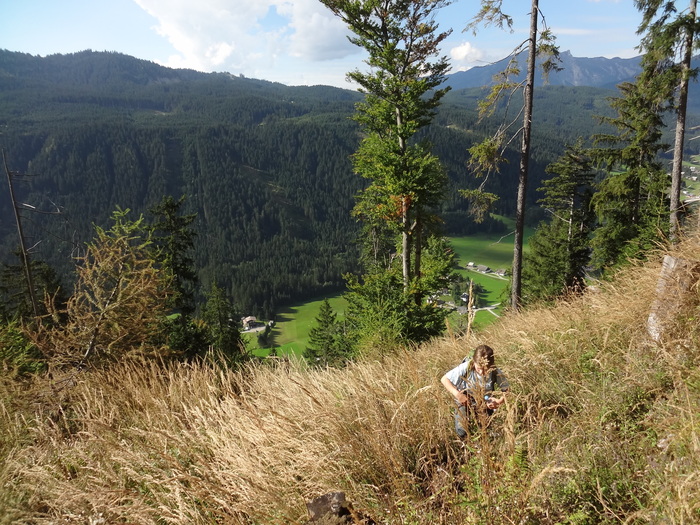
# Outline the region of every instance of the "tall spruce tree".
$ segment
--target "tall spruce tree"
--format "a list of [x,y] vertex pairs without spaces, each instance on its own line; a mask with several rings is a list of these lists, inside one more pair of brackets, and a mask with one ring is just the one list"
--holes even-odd
[[664,238],[668,231],[668,220],[669,210],[667,192],[670,180],[662,168],[658,154],[666,147],[661,142],[663,123],[657,83],[664,80],[659,77],[649,77],[643,74],[634,82],[621,83],[618,87],[622,96],[612,99],[611,105],[617,112],[617,116],[600,119],[617,129],[617,133],[602,134],[596,137],[597,148],[591,152],[607,171],[607,175],[597,186],[592,205],[598,219],[598,225],[592,239],[593,265],[602,270],[619,265],[630,258],[638,258]]
[[544,196],[539,202],[550,215],[550,221],[541,224],[529,242],[530,253],[524,257],[523,276],[523,300],[527,301],[552,299],[565,293],[582,289],[585,285],[586,268],[590,261],[589,240],[596,219],[590,209],[590,203],[592,196],[592,186],[595,174],[590,157],[580,141],[569,147],[561,158],[547,167],[546,171],[554,176],[538,189],[544,192]]
[[152,227],[154,245],[159,251],[159,261],[173,276],[174,295],[172,300],[174,309],[187,316],[193,314],[195,308],[194,291],[197,281],[197,277],[192,256],[195,235],[192,224],[196,217],[194,214],[182,215],[182,209],[185,199],[183,195],[177,202],[170,196],[165,196],[160,203],[150,209],[156,220]]
[[[364,222],[366,234],[362,237],[370,243],[365,252],[370,255],[364,278],[348,283],[358,302],[383,300],[390,295],[400,305],[411,303],[411,308],[390,309],[393,315],[399,313],[397,340],[413,339],[413,334],[424,333],[425,307],[424,299],[428,293],[423,279],[424,249],[433,232],[430,227],[435,221],[434,210],[444,197],[447,178],[439,160],[432,154],[428,143],[414,140],[415,133],[430,123],[447,88],[437,89],[443,82],[449,66],[446,57],[439,55],[439,45],[450,33],[439,31],[433,17],[437,10],[449,4],[451,0],[321,0],[332,12],[346,23],[355,35],[349,40],[368,52],[369,72],[354,70],[347,75],[365,95],[364,101],[357,105],[356,119],[363,127],[365,136],[353,158],[355,172],[370,181],[368,187],[359,195],[354,214]],[[357,315],[379,315],[386,310],[375,304],[376,308],[349,309]],[[382,283],[381,287],[401,287],[380,298],[374,295],[376,283]],[[432,324],[429,333],[434,334],[436,327]],[[366,324],[358,321],[355,326]]]
[[165,196],[161,202],[149,211],[157,218],[150,228],[157,260],[160,266],[172,275],[172,292],[169,304],[173,314],[167,317],[167,342],[170,347],[189,358],[204,353],[207,348],[207,337],[201,326],[194,322],[195,302],[195,289],[198,281],[192,256],[195,235],[192,224],[197,215],[192,214],[182,215],[182,209],[185,199],[184,195],[177,201],[170,196]]

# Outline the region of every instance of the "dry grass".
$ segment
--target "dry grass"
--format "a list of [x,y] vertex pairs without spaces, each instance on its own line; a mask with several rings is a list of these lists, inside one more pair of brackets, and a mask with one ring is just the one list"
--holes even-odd
[[[451,336],[377,360],[363,360],[343,370],[308,370],[302,363],[283,361],[231,373],[202,365],[164,365],[153,362],[128,362],[105,371],[82,372],[74,386],[61,398],[31,395],[46,385],[26,385],[20,391],[8,380],[1,385],[0,430],[3,434],[0,507],[1,523],[188,523],[304,523],[308,499],[331,490],[344,490],[355,507],[372,515],[377,522],[394,524],[517,523],[690,523],[700,521],[700,467],[698,307],[700,296],[696,279],[659,344],[647,337],[646,323],[659,275],[659,260],[631,268],[586,294],[547,308],[531,308],[467,338]],[[496,347],[498,362],[510,378],[513,394],[491,423],[490,432],[479,433],[466,447],[453,436],[450,401],[438,379],[480,341]],[[700,260],[697,237],[684,242],[675,254],[695,262]]]

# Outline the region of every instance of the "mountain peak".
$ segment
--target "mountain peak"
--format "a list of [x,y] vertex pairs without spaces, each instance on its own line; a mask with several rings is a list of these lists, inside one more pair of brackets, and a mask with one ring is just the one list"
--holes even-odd
[[[568,50],[560,53],[560,63],[561,71],[550,72],[547,84],[557,86],[584,86],[604,88],[613,88],[621,82],[632,80],[641,71],[640,57],[630,58],[613,58],[597,57],[593,58],[575,57]],[[455,73],[449,76],[445,84],[455,89],[482,87],[492,85],[494,75],[504,70],[511,57],[506,57],[500,61],[484,66],[475,67],[469,70]],[[515,80],[522,81],[525,77],[526,52],[522,52],[517,57],[521,73]],[[536,77],[536,85],[541,85],[545,83],[540,73]]]

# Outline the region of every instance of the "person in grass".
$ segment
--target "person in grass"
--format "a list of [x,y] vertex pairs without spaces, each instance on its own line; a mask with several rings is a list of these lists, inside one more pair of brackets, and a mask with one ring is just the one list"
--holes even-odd
[[[483,344],[476,347],[471,358],[467,358],[456,367],[449,371],[441,378],[441,382],[445,388],[454,398],[458,406],[455,411],[455,430],[460,438],[464,438],[467,434],[467,428],[470,417],[481,414],[490,416],[505,400],[504,393],[508,391],[509,387],[508,381],[502,371],[495,366],[494,352],[492,348]],[[498,390],[500,394],[493,394]]]

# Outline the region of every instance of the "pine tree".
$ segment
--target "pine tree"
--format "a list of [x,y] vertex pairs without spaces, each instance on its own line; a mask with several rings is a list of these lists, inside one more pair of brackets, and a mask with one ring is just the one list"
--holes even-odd
[[612,100],[611,105],[617,112],[617,116],[600,119],[618,129],[618,133],[603,134],[596,137],[597,148],[591,152],[607,171],[607,175],[597,186],[592,202],[598,221],[598,225],[592,239],[593,265],[604,270],[624,263],[627,259],[640,257],[657,243],[664,239],[668,231],[668,220],[669,210],[667,192],[669,180],[660,163],[658,155],[665,147],[661,140],[663,125],[656,83],[663,79],[643,76],[632,83],[623,83],[618,86],[622,96]]
[[238,325],[238,315],[222,289],[214,284],[207,294],[207,300],[202,315],[202,319],[206,325],[209,342],[213,351],[220,353],[228,365],[239,364],[248,358]]
[[538,189],[546,194],[539,202],[551,216],[549,222],[541,224],[529,242],[530,253],[524,257],[523,280],[523,298],[528,301],[554,298],[566,292],[579,290],[584,288],[586,269],[590,261],[589,242],[595,219],[589,208],[592,195],[592,185],[595,174],[590,159],[580,140],[573,146],[569,147],[559,160],[547,167],[546,171],[555,176],[545,181],[543,187]]
[[181,212],[185,199],[184,195],[176,202],[171,196],[167,196],[158,204],[149,210],[155,216],[156,221],[151,227],[153,234],[154,247],[159,250],[159,259],[162,265],[172,274],[175,293],[172,300],[174,309],[186,316],[191,315],[195,311],[194,290],[197,280],[192,253],[195,235],[192,225],[197,215],[192,214],[182,216]]
[[96,226],[96,238],[87,245],[85,256],[80,259],[74,291],[63,310],[55,310],[50,299],[47,305],[48,310],[57,317],[65,319],[64,323],[52,325],[42,324],[27,332],[31,340],[49,360],[50,367],[57,370],[65,367],[78,368],[91,365],[99,366],[134,355],[165,355],[165,350],[158,342],[171,288],[171,277],[169,272],[157,268],[153,255],[151,236],[142,217],[134,221],[127,219],[129,210],[116,210],[113,215],[114,226],[107,230]]
[[195,301],[195,289],[198,281],[192,254],[195,234],[191,226],[196,217],[194,214],[182,215],[181,210],[186,199],[183,195],[177,202],[170,196],[165,196],[161,202],[150,210],[157,220],[151,227],[154,251],[160,266],[172,276],[172,292],[169,304],[173,311],[166,321],[168,346],[188,357],[193,357],[206,351],[206,335],[194,321]]
[[[363,127],[365,136],[353,158],[355,172],[370,181],[368,186],[360,195],[353,214],[365,223],[365,274],[361,280],[351,280],[349,286],[359,303],[385,300],[373,294],[375,284],[400,288],[386,292],[400,305],[411,303],[411,307],[394,310],[401,318],[399,324],[413,327],[400,331],[404,334],[422,331],[424,300],[428,292],[422,279],[424,250],[433,232],[432,225],[436,223],[435,210],[444,197],[447,177],[439,161],[430,151],[430,144],[413,139],[416,133],[431,122],[437,106],[448,88],[438,89],[445,79],[448,63],[446,58],[439,56],[439,45],[450,33],[438,33],[433,16],[438,9],[449,4],[450,0],[321,0],[324,4],[346,23],[355,35],[349,40],[368,52],[369,73],[354,69],[347,76],[359,85],[366,99],[357,106],[356,119]],[[382,309],[380,304],[374,308],[350,309],[351,315],[365,316]],[[355,326],[366,325],[366,321],[356,320]]]
[[350,357],[350,345],[346,343],[341,323],[337,320],[337,315],[330,305],[328,299],[324,299],[320,308],[319,313],[315,319],[315,325],[309,332],[309,343],[304,352],[305,358],[312,364],[322,366],[342,366]]
[[644,53],[642,63],[644,72],[640,78],[641,82],[652,78],[657,99],[668,103],[659,109],[663,111],[670,109],[676,113],[676,124],[673,155],[669,209],[670,214],[669,231],[672,240],[676,240],[680,232],[680,203],[682,168],[685,134],[689,79],[697,75],[697,70],[691,69],[691,61],[700,27],[697,16],[697,0],[689,0],[687,10],[678,14],[675,1],[659,0],[635,0],[635,6],[644,14],[638,32],[643,35],[640,48]]
[[[402,279],[400,268],[393,267],[388,271],[365,274],[362,280],[350,278],[348,282],[348,291],[345,296],[349,304],[346,312],[348,340],[351,341],[358,353],[370,351],[376,354],[380,354],[391,351],[398,345],[404,345],[414,342],[422,342],[443,332],[448,311],[431,302],[416,303],[411,294],[404,293],[401,284]],[[455,255],[445,239],[434,237],[429,240],[424,251],[423,264],[424,274],[420,282],[426,295],[449,288],[455,263]]]

